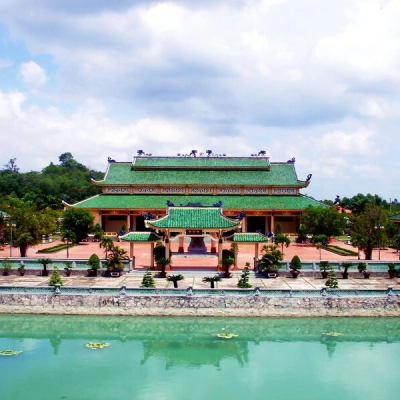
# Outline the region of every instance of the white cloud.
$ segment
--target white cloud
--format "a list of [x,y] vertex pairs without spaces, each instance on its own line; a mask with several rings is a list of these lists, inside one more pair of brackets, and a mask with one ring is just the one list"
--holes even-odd
[[20,67],[20,73],[22,77],[23,81],[26,85],[35,87],[40,86],[45,84],[47,80],[46,71],[36,63],[33,61],[31,61],[26,63],[22,63]]
[[320,150],[333,154],[337,153],[342,154],[359,154],[363,155],[369,152],[371,148],[374,148],[375,155],[377,150],[373,138],[375,134],[367,129],[361,128],[353,133],[347,133],[340,131],[331,132],[324,134],[318,146]]

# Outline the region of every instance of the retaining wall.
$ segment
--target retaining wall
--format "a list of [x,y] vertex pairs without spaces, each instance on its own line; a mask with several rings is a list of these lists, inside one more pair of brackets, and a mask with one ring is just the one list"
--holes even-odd
[[312,296],[294,297],[261,296],[253,295],[248,296],[186,295],[131,295],[122,293],[114,295],[82,294],[5,293],[0,293],[0,313],[7,314],[17,313],[22,314],[63,314],[86,315],[174,316],[211,316],[277,317],[400,317],[400,298],[398,294],[391,294],[384,296],[351,296],[343,297],[332,295],[317,297]]

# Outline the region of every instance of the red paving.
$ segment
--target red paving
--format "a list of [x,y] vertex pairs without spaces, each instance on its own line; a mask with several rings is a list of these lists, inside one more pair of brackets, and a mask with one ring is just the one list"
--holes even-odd
[[[177,268],[189,267],[196,269],[216,269],[218,260],[217,256],[197,257],[189,257],[177,256],[172,258],[172,267]],[[300,244],[292,243],[289,247],[284,249],[284,260],[290,260],[294,255],[298,255],[302,261],[318,261],[320,258],[319,250],[313,245],[309,244]],[[96,253],[100,258],[104,258],[104,251],[99,246],[99,242],[87,242],[69,249],[69,257],[77,259],[88,259],[91,254]],[[136,261],[136,268],[144,268],[148,266],[150,261],[150,244],[134,244],[134,253]],[[56,241],[50,244],[42,244],[28,249],[28,258],[42,258],[44,257],[62,259],[67,258],[66,250],[51,254],[37,253],[38,249],[50,247],[59,242]],[[238,262],[238,266],[240,269],[244,268],[246,262],[253,264],[255,253],[254,245],[239,245]],[[337,255],[331,252],[325,250],[321,250],[321,260],[337,260],[341,261],[350,260],[358,260],[357,256],[346,257]],[[381,261],[399,261],[399,254],[392,249],[381,249],[380,254]],[[355,250],[352,246],[337,240],[332,244],[338,245],[344,248]],[[129,253],[129,243],[123,242],[116,243],[130,254]],[[9,248],[5,247],[0,253],[0,257],[9,257]],[[171,242],[171,248],[173,252],[177,252],[178,243]],[[19,250],[13,247],[12,252],[13,257],[19,257]],[[378,250],[373,250],[373,260],[378,260]],[[230,248],[230,243],[224,243],[222,248]],[[185,250],[189,244],[185,243]],[[205,243],[208,247],[210,243]]]

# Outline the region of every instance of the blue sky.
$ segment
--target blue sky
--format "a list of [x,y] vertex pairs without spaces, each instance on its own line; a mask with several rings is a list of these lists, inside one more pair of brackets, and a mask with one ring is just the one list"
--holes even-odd
[[363,193],[379,194],[386,199],[400,198],[396,184],[400,165],[398,150],[400,146],[400,0],[212,0],[173,1],[139,0],[102,1],[98,0],[0,0],[0,128],[2,133],[1,166],[16,156],[21,171],[40,170],[64,152],[71,152],[78,161],[98,170],[105,170],[108,155],[119,161],[130,161],[139,148],[160,156],[207,149],[233,156],[246,156],[264,149],[272,161],[285,161],[295,156],[298,178],[303,179],[312,172],[312,183],[302,192],[318,199],[331,199]]

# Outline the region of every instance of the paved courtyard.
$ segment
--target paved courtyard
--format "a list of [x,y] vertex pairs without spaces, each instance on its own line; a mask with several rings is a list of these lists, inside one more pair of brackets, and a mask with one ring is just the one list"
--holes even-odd
[[[211,284],[202,282],[202,276],[214,275],[217,271],[217,256],[189,257],[182,255],[172,257],[172,273],[181,273],[185,276],[185,280],[179,282],[179,287],[209,288]],[[298,279],[293,279],[287,271],[281,271],[278,278],[274,279],[258,278],[252,277],[249,282],[255,287],[274,289],[297,289],[301,290],[314,289],[319,289],[325,284],[325,279],[300,275]],[[74,275],[70,277],[62,276],[64,284],[68,286],[93,287],[120,287],[124,285],[131,288],[141,286],[142,274],[131,273],[116,278],[90,277],[84,276],[84,270],[81,275]],[[347,281],[338,277],[340,289],[385,289],[389,286],[400,287],[399,280],[373,276],[369,279],[363,279],[361,274],[353,273]],[[320,257],[319,250],[312,245],[292,243],[288,248],[284,248],[285,260],[290,260],[294,255],[298,255],[302,261],[318,261]],[[8,276],[0,276],[0,286],[42,286],[48,284],[48,277],[29,275],[22,276],[12,275]],[[104,258],[104,251],[99,247],[99,243],[87,242],[69,249],[69,258],[74,259],[88,259],[91,254],[96,253],[100,258]],[[136,272],[144,272],[149,264],[150,260],[150,244],[135,244],[134,248]],[[238,262],[239,269],[244,268],[246,261],[252,264],[255,254],[253,245],[243,245],[239,247]],[[66,250],[50,255],[37,253],[38,249],[52,246],[58,242],[33,247],[28,250],[28,258],[37,258],[48,257],[54,259],[66,259]],[[322,249],[321,260],[332,260],[358,262],[357,256],[347,257],[342,257]],[[392,249],[381,249],[380,254],[381,261],[399,261],[399,254]],[[216,283],[216,288],[236,288],[239,273],[235,277]],[[172,287],[172,283],[160,278],[155,278],[157,288]],[[354,250],[352,246],[336,240],[335,245]],[[0,254],[0,258],[9,256],[9,248],[5,248]],[[117,244],[129,252],[129,243],[121,242]],[[176,253],[178,243],[171,242],[172,251]],[[373,251],[373,260],[378,260],[378,250]],[[15,247],[12,251],[15,257],[19,255],[19,250]],[[225,243],[224,247],[229,247],[229,243]],[[62,269],[60,275],[64,275]]]

